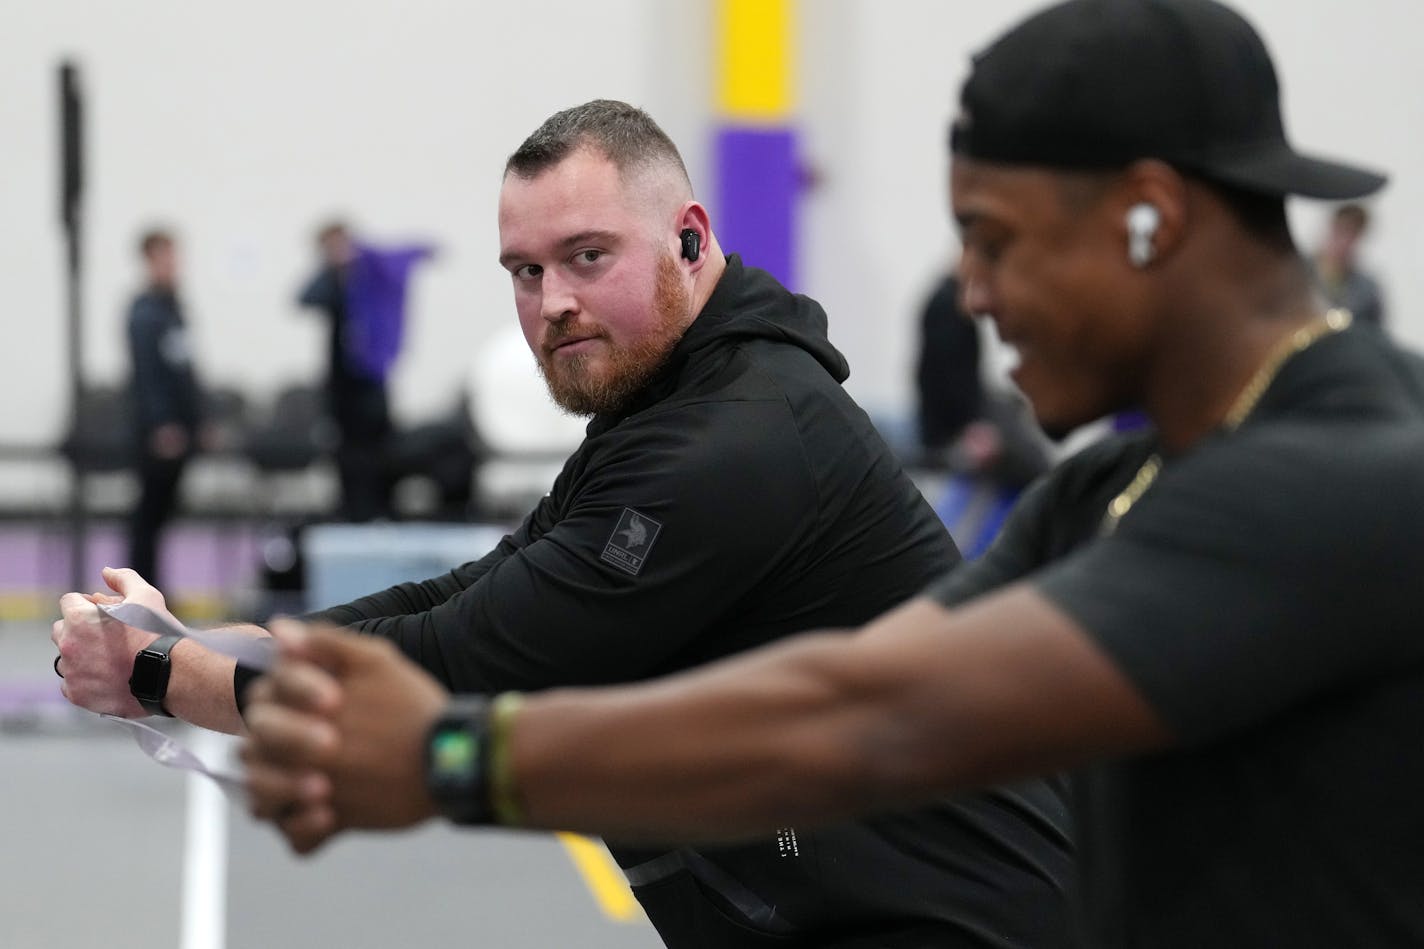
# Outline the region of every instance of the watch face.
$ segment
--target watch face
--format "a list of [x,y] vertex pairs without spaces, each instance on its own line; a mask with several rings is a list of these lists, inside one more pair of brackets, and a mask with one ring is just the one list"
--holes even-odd
[[136,658],[130,682],[131,693],[138,697],[160,699],[165,692],[170,669],[170,658],[166,654],[145,650],[140,652]]
[[488,701],[482,697],[469,696],[452,700],[444,715],[431,726],[425,745],[426,789],[442,814],[457,824],[468,825],[488,824],[492,821],[486,771],[488,767]]
[[442,785],[464,785],[470,781],[478,768],[479,744],[477,737],[464,729],[447,729],[434,735],[430,744],[430,775],[433,782]]

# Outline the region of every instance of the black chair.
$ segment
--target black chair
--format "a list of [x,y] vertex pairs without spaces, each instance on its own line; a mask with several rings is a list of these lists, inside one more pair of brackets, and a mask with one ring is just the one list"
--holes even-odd
[[252,429],[247,439],[246,452],[253,464],[261,471],[268,472],[301,470],[330,455],[336,448],[338,437],[336,427],[327,410],[323,392],[315,387],[293,384],[280,391],[267,418]]
[[110,472],[130,470],[137,466],[138,454],[134,441],[137,432],[135,407],[131,393],[127,388],[96,386],[83,390],[69,428],[60,445],[60,453],[80,472]]
[[218,453],[244,455],[252,427],[249,404],[245,394],[235,388],[217,387],[203,391],[201,417],[210,437],[214,443],[211,447]]
[[466,400],[460,399],[457,405],[443,417],[421,425],[393,432],[388,442],[385,460],[387,474],[394,485],[407,478],[424,479],[433,486],[436,496],[435,507],[427,515],[438,520],[464,520],[478,513],[474,508],[473,480],[475,471],[490,453],[475,430]]
[[300,520],[326,514],[332,506],[335,478],[325,465],[336,449],[339,436],[334,422],[328,413],[324,391],[311,385],[288,385],[279,392],[269,412],[250,428],[245,445],[245,454],[257,473],[260,484],[261,515],[282,521]]

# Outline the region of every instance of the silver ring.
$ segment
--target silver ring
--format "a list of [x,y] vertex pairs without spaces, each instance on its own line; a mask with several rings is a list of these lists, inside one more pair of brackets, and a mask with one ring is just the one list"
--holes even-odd
[[59,664],[61,657],[60,655],[56,655],[53,662],[53,667],[56,675],[63,679],[64,677],[63,673],[59,671]]

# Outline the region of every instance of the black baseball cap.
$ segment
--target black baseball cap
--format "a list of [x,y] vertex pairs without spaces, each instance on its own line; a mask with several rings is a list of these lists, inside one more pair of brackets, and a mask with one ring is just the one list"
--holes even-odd
[[1253,192],[1275,195],[1295,194],[1337,200],[1362,197],[1379,189],[1387,178],[1370,170],[1300,154],[1287,142],[1280,111],[1278,83],[1271,59],[1259,35],[1239,14],[1212,0],[1069,0],[1032,15],[973,58],[972,70],[961,91],[961,111],[950,133],[953,153],[985,161],[1086,169],[1118,166],[1142,158],[1159,158],[1184,171]]

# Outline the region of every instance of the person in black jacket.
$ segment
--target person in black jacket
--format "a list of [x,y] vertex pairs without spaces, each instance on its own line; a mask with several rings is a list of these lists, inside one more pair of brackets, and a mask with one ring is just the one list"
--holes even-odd
[[[499,202],[500,262],[509,273],[521,326],[554,398],[571,412],[591,416],[586,437],[535,510],[486,557],[420,583],[404,584],[309,617],[384,638],[453,689],[471,691],[627,682],[684,669],[809,628],[858,624],[918,592],[958,557],[952,541],[862,411],[841,387],[849,367],[829,341],[823,308],[721,249],[673,144],[646,114],[620,102],[595,101],[551,117],[509,160]],[[661,936],[671,947],[1064,946],[1072,851],[1060,782],[1038,780],[863,821],[814,830],[793,826],[736,845],[694,849],[673,841],[611,847]],[[179,643],[174,649],[168,710],[203,724],[237,728],[231,664]],[[73,684],[93,635],[92,604],[70,596],[59,640],[72,701],[140,713],[111,675],[90,692]],[[162,605],[158,593],[127,572],[110,576],[116,588],[136,600]],[[134,649],[151,637],[128,629]]]
[[135,403],[139,452],[140,497],[129,517],[129,561],[135,570],[158,581],[158,536],[174,511],[182,472],[195,447],[200,419],[200,395],[181,303],[177,295],[177,246],[172,234],[156,229],[143,234],[139,245],[147,282],[128,310],[127,333],[132,365],[132,390]]
[[969,314],[965,313],[959,303],[960,286],[956,275],[952,271],[941,278],[920,311],[920,346],[916,366],[918,435],[924,463],[932,467],[943,467],[947,454],[966,427],[983,416],[986,399],[981,373],[981,346],[978,326]]

